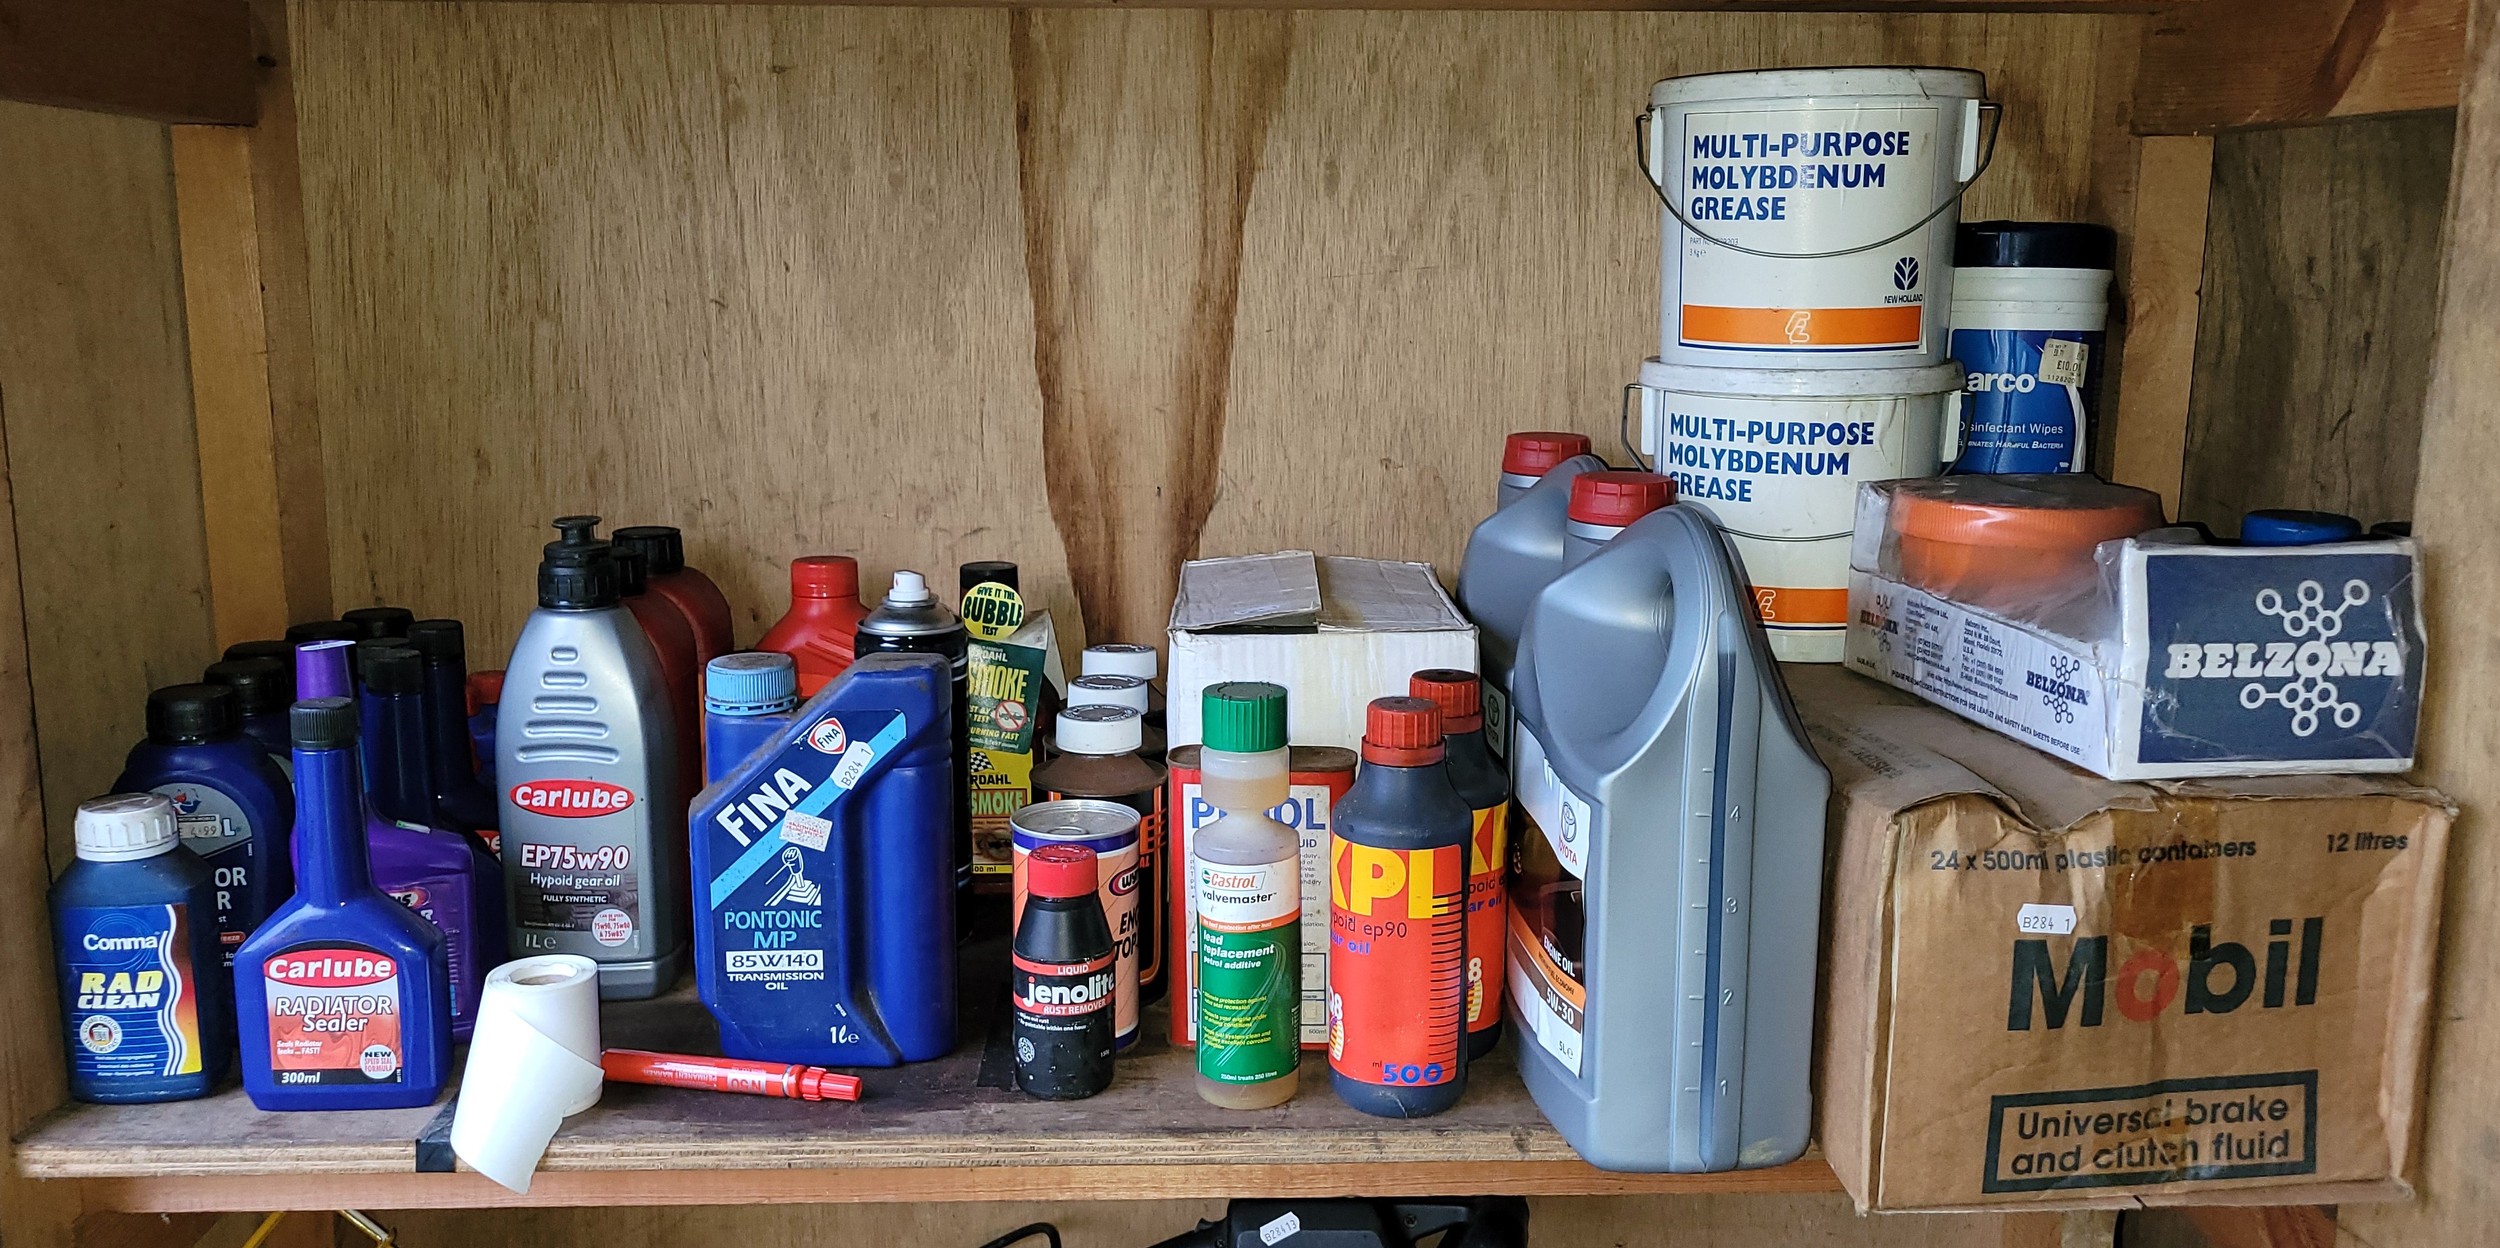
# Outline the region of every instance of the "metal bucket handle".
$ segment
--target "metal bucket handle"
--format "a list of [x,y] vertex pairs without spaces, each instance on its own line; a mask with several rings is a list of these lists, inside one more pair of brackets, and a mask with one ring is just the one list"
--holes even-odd
[[1634,394],[1643,388],[1637,381],[1624,385],[1619,410],[1619,434],[1623,448],[1640,471],[1654,471],[1652,465],[1641,453],[1634,439],[1631,428],[1632,412],[1635,403]]
[[1975,102],[1985,121],[1985,135],[1977,166],[1968,178],[1958,181],[1951,195],[1908,226],[1887,237],[1864,244],[1827,251],[1798,253],[1753,249],[1706,232],[1691,222],[1665,191],[1660,179],[1651,173],[1648,157],[1650,152],[1649,133],[1654,108],[1641,111],[1635,118],[1636,159],[1644,180],[1651,186],[1667,212],[1688,232],[1711,244],[1739,253],[1767,259],[1811,260],[1841,257],[1884,247],[1918,232],[1960,201],[1961,197],[1990,167],[2002,123],[2003,105],[1997,101],[1980,100]]

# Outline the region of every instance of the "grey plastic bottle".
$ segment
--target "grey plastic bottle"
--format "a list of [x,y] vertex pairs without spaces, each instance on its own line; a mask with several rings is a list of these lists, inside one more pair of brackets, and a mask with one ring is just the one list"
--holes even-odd
[[1591,1163],[1608,1170],[1696,1172],[1778,1165],[1802,1154],[1811,1132],[1809,1080],[1828,774],[1811,752],[1771,657],[1736,557],[1701,508],[1682,503],[1647,513],[1548,587],[1530,610],[1515,672],[1519,721],[1513,771],[1523,844],[1510,902],[1534,943],[1512,942],[1510,1015],[1524,1083],[1555,1128]]
[[1509,732],[1514,721],[1510,675],[1518,642],[1529,608],[1538,593],[1561,572],[1570,481],[1584,472],[1604,470],[1608,465],[1594,455],[1582,454],[1565,459],[1534,480],[1512,472],[1502,473],[1497,512],[1474,528],[1465,549],[1458,581],[1458,599],[1467,616],[1478,625],[1486,740],[1497,760],[1510,757]]
[[610,544],[593,536],[597,517],[573,516],[555,522],[563,538],[547,546],[539,571],[539,607],[526,622],[509,661],[496,722],[496,774],[512,956],[569,952],[597,961],[603,998],[648,998],[667,990],[685,969],[688,938],[686,793],[681,791],[677,723],[655,649],[635,617],[620,604],[620,581]]

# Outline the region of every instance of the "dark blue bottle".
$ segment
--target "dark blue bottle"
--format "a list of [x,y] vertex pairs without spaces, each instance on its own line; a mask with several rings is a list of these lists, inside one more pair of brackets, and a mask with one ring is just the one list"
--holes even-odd
[[492,846],[499,816],[497,799],[491,789],[479,780],[469,729],[464,629],[457,619],[419,620],[408,627],[408,645],[423,657],[425,754],[436,818],[440,823],[476,835]]
[[443,936],[435,927],[374,888],[367,856],[364,807],[357,772],[358,715],[348,698],[300,701],[292,710],[301,888],[245,943],[235,960],[235,995],[243,1082],[252,1102],[264,1111],[402,1108],[431,1104],[441,1093],[450,1069],[452,1050],[449,980]]
[[235,949],[294,890],[289,844],[294,818],[288,777],[257,743],[240,732],[240,704],[233,690],[222,685],[192,684],[160,688],[150,694],[146,711],[147,738],[128,752],[125,769],[112,788],[119,793],[157,792],[170,799],[182,840],[213,872],[215,925],[224,964],[231,965]]
[[943,1056],[956,1044],[953,736],[953,684],[947,659],[929,654],[871,654],[862,658],[811,699],[775,742],[752,756],[699,797],[690,826],[698,992],[718,1023],[722,1051],[731,1057],[840,1066],[887,1066]]
[[205,683],[223,685],[235,691],[241,715],[241,729],[277,762],[282,770],[291,770],[292,761],[287,725],[287,709],[294,700],[293,662],[264,657],[227,658],[211,665],[202,673]]
[[231,990],[214,929],[214,873],[180,843],[172,804],[160,794],[121,794],[83,802],[74,821],[77,859],[53,886],[52,903],[71,1096],[96,1103],[160,1102],[200,1097],[213,1089],[231,1067],[235,1050]]
[[779,736],[795,718],[798,707],[798,683],[794,658],[779,652],[742,652],[716,657],[707,666],[705,676],[703,746],[704,781],[707,786],[745,762],[754,752]]

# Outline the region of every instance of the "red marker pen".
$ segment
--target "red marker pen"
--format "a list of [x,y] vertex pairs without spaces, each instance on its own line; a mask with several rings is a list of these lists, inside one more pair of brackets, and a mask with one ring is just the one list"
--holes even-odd
[[858,1101],[861,1079],[813,1066],[781,1064],[710,1056],[674,1054],[609,1048],[603,1052],[601,1060],[606,1079],[612,1081],[813,1101]]

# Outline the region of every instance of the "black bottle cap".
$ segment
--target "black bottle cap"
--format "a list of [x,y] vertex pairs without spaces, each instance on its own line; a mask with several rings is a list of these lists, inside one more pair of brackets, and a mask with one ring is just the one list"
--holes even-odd
[[684,566],[682,531],[672,526],[647,525],[619,528],[614,531],[613,539],[618,548],[639,551],[645,559],[649,577],[665,576],[682,570]]
[[409,646],[423,656],[429,664],[465,663],[465,631],[460,621],[452,619],[432,619],[413,622],[406,635]]
[[360,686],[367,681],[366,666],[369,658],[379,651],[391,649],[408,649],[409,643],[405,637],[366,638],[355,643],[349,655],[351,675]]
[[597,516],[577,515],[558,518],[554,523],[561,535],[559,540],[546,544],[539,570],[539,603],[542,608],[569,609],[600,609],[616,606],[620,597],[619,574],[611,543],[596,537]]
[[985,560],[968,562],[960,565],[958,599],[979,584],[995,582],[1020,591],[1018,564],[1008,561]]
[[334,640],[355,641],[364,636],[358,626],[341,620],[323,620],[298,623],[286,629],[285,638],[290,644],[299,645],[319,641]]
[[226,648],[221,657],[226,660],[265,658],[275,660],[287,665],[291,672],[294,659],[295,643],[280,639],[240,641]]
[[295,748],[310,750],[331,750],[352,748],[358,740],[358,715],[353,700],[342,697],[305,700],[295,703],[290,712],[290,740]]
[[2106,226],[2071,222],[2025,222],[1997,220],[1962,223],[1957,232],[1954,259],[1956,267],[2021,267],[2107,269],[2115,267],[2115,232]]
[[394,639],[388,642],[378,641],[358,644],[358,653],[364,687],[378,694],[415,694],[424,691],[424,659],[417,651],[406,646],[403,639]]
[[358,640],[387,637],[403,637],[415,617],[412,611],[406,608],[390,606],[373,606],[353,609],[343,613],[340,620],[356,627]]
[[194,683],[163,687],[150,692],[145,713],[146,734],[151,742],[163,745],[201,744],[234,736],[239,731],[240,705],[234,689],[218,684]]
[[210,665],[203,674],[205,682],[224,686],[234,690],[242,714],[246,716],[280,713],[293,701],[294,684],[292,666],[267,656],[224,660]]
[[647,591],[648,563],[643,551],[620,545],[615,550],[613,557],[617,571],[618,588],[621,596],[628,597],[639,596]]

